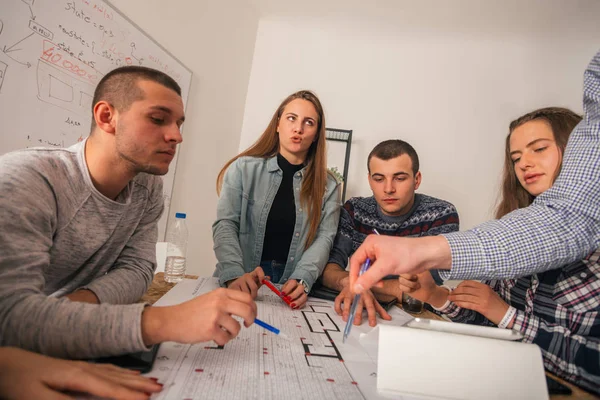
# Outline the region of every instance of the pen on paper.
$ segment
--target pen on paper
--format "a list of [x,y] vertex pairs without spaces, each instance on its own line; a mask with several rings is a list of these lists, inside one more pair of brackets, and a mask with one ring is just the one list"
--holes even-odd
[[263,279],[262,282],[264,284],[278,296],[291,307],[291,301],[278,290],[268,279]]
[[[343,343],[344,343],[350,332],[355,315],[356,311],[357,304],[360,299],[360,295],[358,294],[354,297],[349,316],[344,330],[343,339]],[[361,267],[359,273],[359,277],[370,267],[371,261],[368,257]],[[376,228],[371,229],[375,234],[380,235]]]
[[[356,294],[354,297],[353,302],[351,306],[350,312],[346,326],[344,330],[343,339],[342,343],[344,343],[350,332],[355,316],[357,304],[360,299],[360,294]],[[371,261],[368,257],[361,267],[359,273],[359,277],[370,267]]]
[[280,337],[290,340],[288,339],[290,338],[278,329],[257,318],[255,318],[254,323],[279,336]]

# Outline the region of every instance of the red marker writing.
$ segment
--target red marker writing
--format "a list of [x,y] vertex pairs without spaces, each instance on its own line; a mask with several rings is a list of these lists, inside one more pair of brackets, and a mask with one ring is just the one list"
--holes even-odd
[[265,279],[263,279],[262,282],[264,284],[278,296],[291,307],[291,301],[287,299],[287,297],[282,294],[269,280]]

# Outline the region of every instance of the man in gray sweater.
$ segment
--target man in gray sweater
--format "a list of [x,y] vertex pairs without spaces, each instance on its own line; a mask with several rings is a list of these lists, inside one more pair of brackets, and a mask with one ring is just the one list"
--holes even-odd
[[231,315],[241,316],[247,327],[254,321],[256,306],[249,295],[238,291],[220,289],[173,307],[152,307],[136,302],[150,285],[155,267],[155,244],[157,240],[157,222],[163,210],[162,181],[158,175],[166,174],[181,138],[180,127],[185,118],[179,85],[164,73],[144,67],[123,67],[112,71],[102,78],[94,94],[91,134],[87,139],[67,149],[30,149],[13,152],[0,157],[0,319],[0,346],[15,346],[49,355],[70,358],[91,358],[146,350],[150,345],[164,341],[189,343],[213,340],[222,345],[237,335],[241,326]]

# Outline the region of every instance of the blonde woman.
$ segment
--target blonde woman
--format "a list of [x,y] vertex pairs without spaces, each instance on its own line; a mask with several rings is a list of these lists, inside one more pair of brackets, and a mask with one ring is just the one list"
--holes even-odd
[[264,132],[252,146],[226,163],[217,178],[217,191],[220,195],[217,211],[217,219],[213,226],[214,249],[218,261],[215,273],[221,285],[249,293],[254,297],[264,277],[268,276],[274,282],[283,284],[282,291],[289,299],[293,308],[300,308],[305,304],[308,292],[325,267],[337,228],[339,215],[339,194],[337,180],[328,173],[326,165],[325,116],[319,99],[311,91],[299,91],[287,97],[278,107]]

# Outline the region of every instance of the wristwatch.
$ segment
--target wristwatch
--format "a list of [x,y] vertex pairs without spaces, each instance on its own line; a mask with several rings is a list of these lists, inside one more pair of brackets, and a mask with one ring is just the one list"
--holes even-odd
[[310,291],[310,289],[308,283],[302,279],[298,280],[298,282],[303,286],[304,292],[308,295]]

